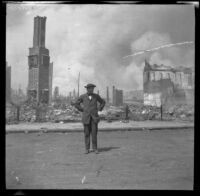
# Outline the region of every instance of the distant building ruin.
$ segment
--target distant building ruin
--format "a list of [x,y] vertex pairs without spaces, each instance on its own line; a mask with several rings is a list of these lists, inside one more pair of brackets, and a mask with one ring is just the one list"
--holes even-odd
[[42,17],[38,16],[34,18],[34,28],[33,43],[33,47],[29,49],[28,64],[29,68],[28,87],[28,97],[29,99],[34,98],[39,102],[46,103],[50,103],[51,99],[52,91],[52,83],[53,63],[50,63],[50,61],[49,50],[45,48],[45,39],[46,21],[46,17]]
[[54,89],[54,100],[58,99],[59,97],[59,87],[57,85]]
[[146,60],[143,75],[143,84],[144,100],[144,104],[146,105],[159,106],[164,103],[174,104],[177,103],[193,103],[194,101],[194,71],[190,68],[186,68],[182,67],[176,68],[176,69],[169,66],[161,65],[150,65]]
[[123,90],[116,89],[114,85],[113,87],[113,105],[115,106],[119,106],[123,105]]

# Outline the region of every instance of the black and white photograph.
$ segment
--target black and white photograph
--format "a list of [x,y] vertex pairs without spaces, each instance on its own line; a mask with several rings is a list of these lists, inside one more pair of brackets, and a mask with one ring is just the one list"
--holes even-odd
[[199,7],[199,2],[168,4],[138,4],[133,2],[129,3],[70,3],[29,1],[13,2],[5,1],[6,27],[5,32],[6,36],[5,57],[6,76],[5,89],[5,182],[7,190],[95,190],[194,190],[194,157],[195,73],[195,7]]

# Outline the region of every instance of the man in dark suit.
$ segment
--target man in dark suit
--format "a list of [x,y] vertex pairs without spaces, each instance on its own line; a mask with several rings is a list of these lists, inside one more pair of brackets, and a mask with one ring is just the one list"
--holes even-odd
[[[89,153],[90,145],[90,133],[92,136],[92,147],[96,154],[98,154],[97,143],[98,121],[99,123],[100,117],[99,119],[98,111],[102,111],[102,110],[105,105],[105,101],[97,94],[93,93],[94,89],[96,86],[93,84],[88,84],[88,85],[84,87],[87,89],[87,93],[84,94],[79,97],[76,101],[74,105],[79,111],[83,112],[82,115],[82,122],[84,126],[85,144],[85,149],[86,149],[85,153],[87,154]],[[99,107],[97,104],[99,101]]]

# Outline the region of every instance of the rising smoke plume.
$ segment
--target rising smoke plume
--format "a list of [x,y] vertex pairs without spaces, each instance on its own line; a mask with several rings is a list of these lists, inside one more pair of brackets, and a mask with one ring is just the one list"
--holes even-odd
[[123,57],[140,51],[158,47],[162,45],[181,42],[185,40],[194,40],[194,11],[191,6],[187,6],[153,5],[146,6],[144,5],[61,5],[29,6],[29,8],[24,5],[25,9],[18,13],[20,17],[13,16],[12,9],[8,9],[7,32],[7,61],[12,65],[12,69],[16,74],[13,78],[13,85],[17,79],[21,81],[23,87],[27,86],[28,69],[27,62],[28,48],[32,46],[33,26],[33,18],[38,15],[47,17],[46,32],[46,46],[50,51],[50,55],[51,59],[54,63],[54,75],[53,86],[59,86],[61,92],[67,93],[77,87],[78,72],[81,72],[81,93],[85,91],[83,86],[89,82],[95,83],[100,91],[101,94],[105,95],[106,87],[114,85],[119,88],[127,90],[141,89],[143,80],[142,75],[145,57],[151,62],[158,63],[163,62],[175,66],[177,65],[194,66],[194,48],[191,46],[175,46],[124,59]]

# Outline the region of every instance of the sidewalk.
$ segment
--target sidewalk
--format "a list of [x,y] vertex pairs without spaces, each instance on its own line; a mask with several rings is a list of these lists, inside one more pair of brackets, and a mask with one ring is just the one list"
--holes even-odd
[[[99,126],[99,131],[132,131],[149,130],[153,130],[174,129],[179,129],[194,128],[194,123],[192,122],[170,121],[129,121],[128,123],[124,123],[119,121],[113,122],[100,121]],[[49,122],[45,123],[22,123],[10,125],[6,125],[6,133],[10,133],[31,132],[38,132],[42,131],[47,132],[82,132],[83,130],[83,126],[81,122],[71,123],[54,123]]]

